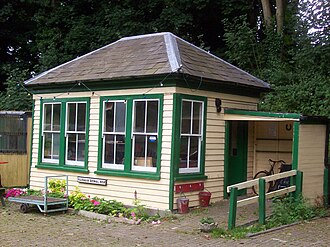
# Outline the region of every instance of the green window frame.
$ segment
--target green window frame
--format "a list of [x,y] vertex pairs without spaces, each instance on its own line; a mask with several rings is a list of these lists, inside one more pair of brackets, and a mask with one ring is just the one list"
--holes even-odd
[[[161,147],[163,108],[163,94],[152,94],[150,95],[107,96],[100,97],[100,121],[98,159],[98,167],[95,173],[106,175],[130,177],[142,178],[156,180],[160,180]],[[121,105],[121,113],[116,113],[117,106]],[[106,109],[112,105],[113,109]],[[122,109],[123,103],[125,106],[125,110]],[[125,111],[125,117],[121,116]]]
[[40,99],[40,118],[39,151],[37,168],[41,168],[57,170],[63,170],[88,173],[88,150],[89,128],[89,120],[90,98],[65,98],[55,99]]
[[207,107],[207,99],[206,97],[181,94],[174,94],[173,115],[172,157],[172,161],[174,172],[174,181],[187,180],[206,179],[205,172],[205,150]]

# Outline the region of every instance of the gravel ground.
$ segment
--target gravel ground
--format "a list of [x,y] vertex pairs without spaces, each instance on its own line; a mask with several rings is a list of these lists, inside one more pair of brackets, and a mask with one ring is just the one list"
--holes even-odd
[[[274,246],[330,246],[330,218],[325,218],[307,222],[251,238],[239,240],[212,239],[209,235],[202,233],[198,230],[198,221],[205,216],[211,216],[215,218],[221,226],[226,227],[228,214],[228,202],[222,202],[206,209],[195,210],[186,215],[177,215],[177,218],[162,222],[160,225],[155,225],[144,223],[140,225],[131,225],[113,222],[109,223],[104,222],[69,213],[55,213],[45,216],[36,209],[31,209],[28,213],[24,214],[19,212],[19,204],[7,203],[7,207],[0,207],[0,246],[76,246],[196,246],[265,246],[269,247]],[[244,224],[257,219],[256,208],[255,204],[250,206],[238,209],[237,218],[237,225]]]

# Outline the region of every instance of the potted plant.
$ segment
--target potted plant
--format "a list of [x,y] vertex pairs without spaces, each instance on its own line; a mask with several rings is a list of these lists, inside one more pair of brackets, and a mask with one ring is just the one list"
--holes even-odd
[[209,232],[213,229],[217,227],[218,223],[214,221],[215,220],[211,217],[203,217],[199,222],[199,229],[203,232]]

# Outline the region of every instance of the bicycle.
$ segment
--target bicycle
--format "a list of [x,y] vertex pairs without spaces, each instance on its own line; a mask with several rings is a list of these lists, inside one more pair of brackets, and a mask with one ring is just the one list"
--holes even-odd
[[[271,159],[269,159],[270,169],[268,170],[263,170],[258,172],[254,175],[253,179],[255,179],[271,175],[274,175],[275,173],[274,169],[276,164],[280,164],[279,167],[279,173],[291,170],[291,164],[287,164],[284,160],[279,160],[275,161]],[[274,181],[267,182],[265,190],[266,190],[266,193],[280,189],[285,188],[290,186],[290,178],[281,178],[283,179],[278,179]],[[256,185],[252,187],[253,192],[257,195],[259,190],[258,185]]]

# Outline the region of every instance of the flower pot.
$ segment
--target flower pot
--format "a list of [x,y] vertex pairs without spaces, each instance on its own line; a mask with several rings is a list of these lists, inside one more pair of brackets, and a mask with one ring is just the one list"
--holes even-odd
[[215,223],[203,223],[199,222],[199,229],[203,232],[209,232],[218,226],[218,223],[214,222]]

